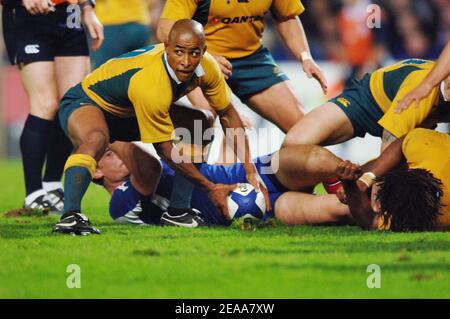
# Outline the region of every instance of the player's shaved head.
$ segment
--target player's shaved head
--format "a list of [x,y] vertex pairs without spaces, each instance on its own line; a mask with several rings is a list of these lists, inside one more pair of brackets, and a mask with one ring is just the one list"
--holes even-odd
[[170,32],[168,38],[168,42],[170,46],[176,43],[181,40],[194,41],[198,41],[203,49],[205,43],[205,39],[204,30],[202,25],[196,21],[188,19],[183,19],[175,22]]
[[204,32],[203,27],[201,24],[193,20],[184,19],[176,21],[169,34],[168,41],[166,47],[167,59],[168,63],[175,73],[179,81],[183,82],[191,79],[204,54],[206,49]]

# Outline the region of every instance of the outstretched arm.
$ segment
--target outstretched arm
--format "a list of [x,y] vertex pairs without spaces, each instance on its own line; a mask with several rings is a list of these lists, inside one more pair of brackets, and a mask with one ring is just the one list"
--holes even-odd
[[248,182],[258,191],[262,191],[265,198],[267,211],[271,211],[272,208],[267,190],[261,183],[254,163],[252,162],[249,144],[245,129],[240,117],[234,106],[230,103],[224,110],[218,111],[218,115],[223,128],[226,139],[232,146],[232,148],[237,157],[242,163],[245,169]]
[[302,23],[298,17],[294,17],[289,19],[281,21],[275,20],[277,29],[281,37],[287,46],[294,55],[297,60],[301,61],[304,70],[308,78],[314,77],[320,84],[324,93],[327,94],[328,87],[327,82],[320,69],[314,61],[311,56],[307,39]]

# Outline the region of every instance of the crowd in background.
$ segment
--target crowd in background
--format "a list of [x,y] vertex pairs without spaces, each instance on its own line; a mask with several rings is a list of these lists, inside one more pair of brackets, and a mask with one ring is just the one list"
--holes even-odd
[[[436,59],[450,36],[450,1],[444,0],[303,0],[306,10],[300,17],[306,31],[311,51],[315,59],[348,64],[355,75],[359,76],[391,62],[411,57],[429,59]],[[270,36],[267,43],[277,60],[293,59],[288,50],[282,45],[278,36],[269,28],[267,32]]]
[[[328,61],[348,64],[353,69],[358,70],[369,71],[393,61],[412,57],[428,59],[436,59],[450,35],[450,1],[444,0],[302,0],[306,10],[300,17],[306,31],[311,51],[314,58],[319,61]],[[275,31],[269,15],[267,15],[267,27],[265,31],[264,43],[271,51],[276,59],[280,61],[294,59]],[[165,0],[141,0],[149,4],[149,9],[151,36],[150,42],[158,42],[155,36],[155,31],[160,13],[164,4]]]

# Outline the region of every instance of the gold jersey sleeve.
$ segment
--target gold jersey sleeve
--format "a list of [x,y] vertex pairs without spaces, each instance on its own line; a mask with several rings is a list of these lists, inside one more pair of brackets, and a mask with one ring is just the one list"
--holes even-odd
[[303,13],[305,9],[301,1],[297,0],[273,0],[270,10],[272,15],[276,20],[281,21],[292,18],[298,16]]
[[227,84],[223,75],[218,65],[213,57],[209,53],[205,53],[203,60],[201,64],[205,72],[205,76],[201,77],[199,83],[203,93],[210,105],[215,111],[219,111],[223,110],[229,106],[231,102],[231,90]]
[[175,21],[183,19],[191,19],[194,15],[195,11],[196,11],[199,0],[168,0],[165,5],[160,18],[163,19],[173,20]]

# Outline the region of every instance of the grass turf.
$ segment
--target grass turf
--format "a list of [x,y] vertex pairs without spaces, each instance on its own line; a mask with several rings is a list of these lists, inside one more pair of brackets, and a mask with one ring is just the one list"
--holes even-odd
[[[0,162],[2,181],[0,199],[0,298],[355,298],[450,298],[450,236],[445,233],[396,234],[388,232],[364,232],[355,227],[288,227],[280,224],[243,230],[237,222],[229,228],[186,229],[165,227],[135,227],[114,225],[108,215],[108,194],[97,186],[91,186],[85,198],[83,209],[104,234],[98,236],[76,237],[52,234],[50,229],[58,217],[6,217],[4,213],[21,205],[23,198],[23,180],[19,161]],[[381,289],[368,289],[366,282],[369,275],[366,268],[370,264],[378,264],[381,268]],[[71,263],[81,267],[81,289],[69,289],[65,283],[70,274],[65,271]]]

